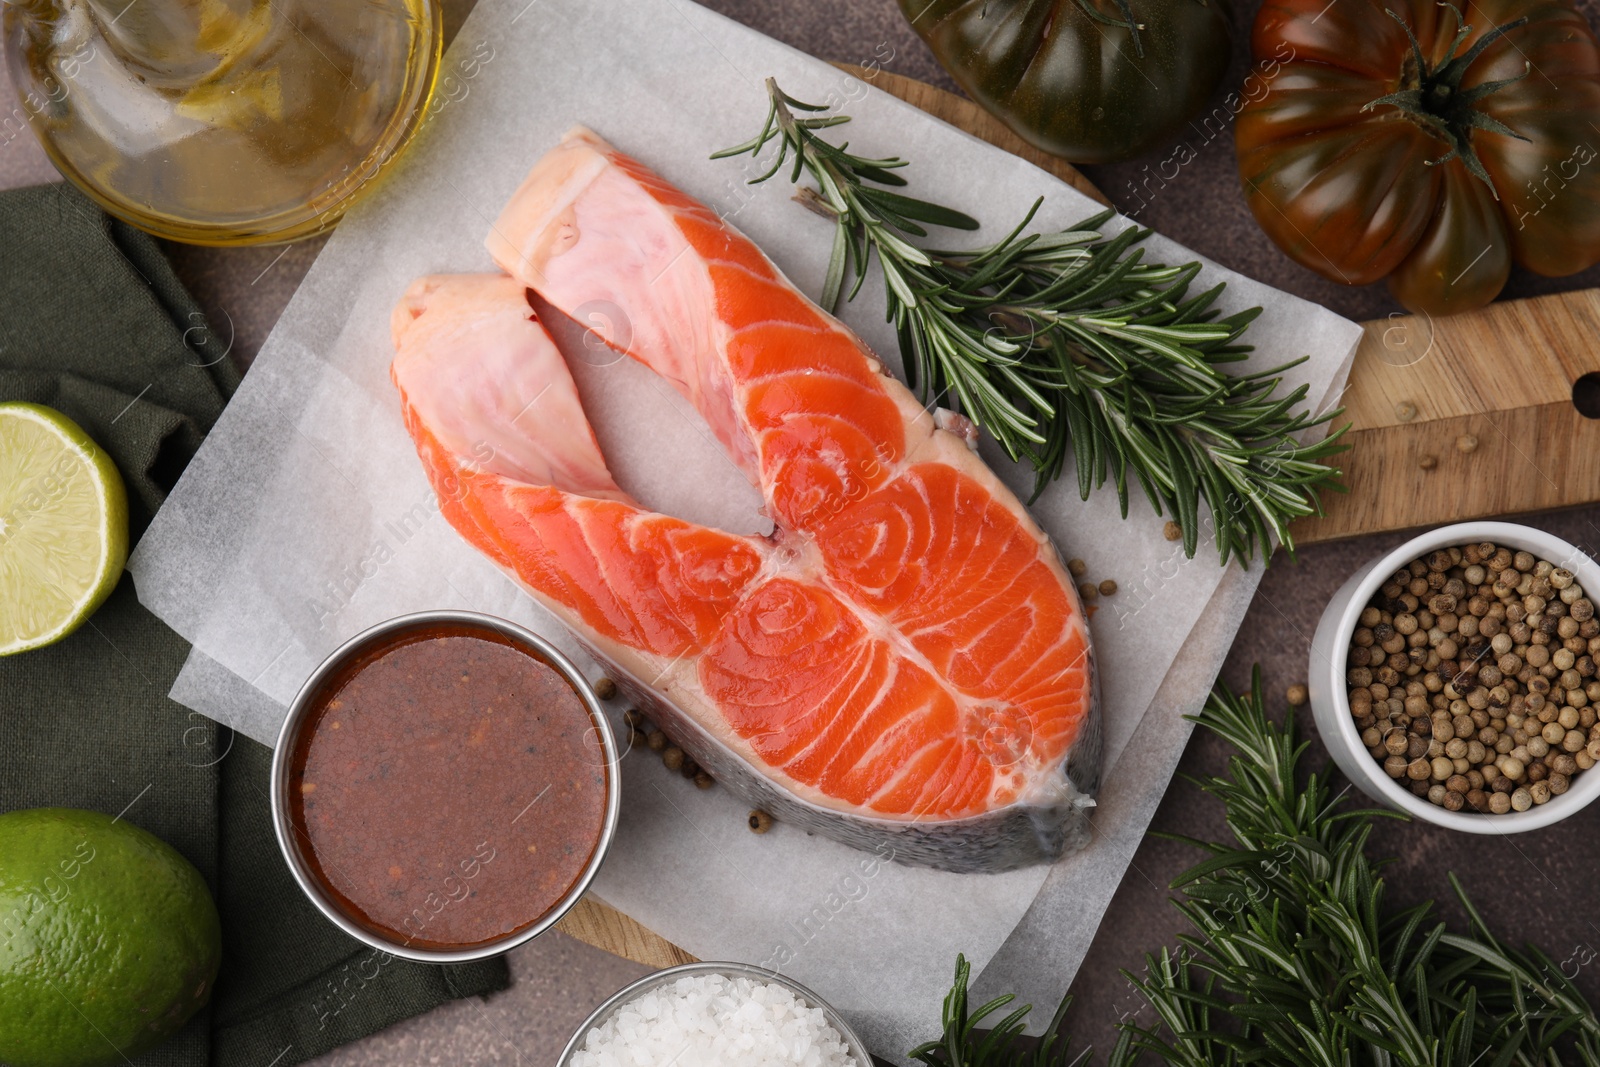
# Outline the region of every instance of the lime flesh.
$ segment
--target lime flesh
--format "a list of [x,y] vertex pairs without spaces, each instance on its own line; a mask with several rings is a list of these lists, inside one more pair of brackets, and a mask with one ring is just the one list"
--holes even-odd
[[112,460],[76,424],[54,409],[27,403],[0,403],[0,656],[22,652],[58,641],[82,624],[115,588],[127,560],[128,522],[125,488]]

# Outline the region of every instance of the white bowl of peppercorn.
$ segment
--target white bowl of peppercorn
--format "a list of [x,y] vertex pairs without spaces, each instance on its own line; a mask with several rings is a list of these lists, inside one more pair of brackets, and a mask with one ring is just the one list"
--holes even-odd
[[1470,522],[1441,527],[1413,539],[1355,573],[1329,601],[1312,642],[1309,688],[1315,723],[1336,764],[1355,785],[1374,800],[1440,826],[1480,835],[1541,829],[1579,810],[1600,794],[1600,623],[1592,596],[1600,596],[1600,565],[1571,543],[1532,527],[1500,522]]

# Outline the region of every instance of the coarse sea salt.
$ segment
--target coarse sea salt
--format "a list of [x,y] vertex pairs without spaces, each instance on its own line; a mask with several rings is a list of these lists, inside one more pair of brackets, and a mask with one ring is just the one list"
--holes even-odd
[[784,986],[744,977],[709,974],[682,977],[668,985],[642,993],[618,1008],[600,1025],[589,1030],[583,1046],[571,1059],[571,1067],[664,1067],[669,1064],[699,1067],[863,1067],[819,1007],[809,1005]]

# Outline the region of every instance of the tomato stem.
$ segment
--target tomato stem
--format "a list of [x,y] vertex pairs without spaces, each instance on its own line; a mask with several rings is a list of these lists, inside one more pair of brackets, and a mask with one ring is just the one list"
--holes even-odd
[[1410,24],[1391,8],[1384,11],[1402,26],[1408,38],[1416,71],[1410,87],[1377,98],[1363,107],[1364,112],[1380,106],[1393,106],[1451,148],[1444,156],[1426,162],[1437,166],[1459,158],[1468,171],[1487,185],[1497,201],[1498,191],[1472,144],[1473,130],[1485,130],[1525,141],[1529,139],[1474,106],[1480,100],[1528,75],[1531,65],[1525,62],[1523,72],[1515,77],[1485,82],[1463,92],[1460,86],[1467,71],[1491,44],[1528,22],[1525,16],[1491,29],[1460,55],[1456,53],[1473,31],[1454,3],[1441,4],[1456,17],[1457,33],[1443,60],[1431,69]]
[[1142,24],[1137,22],[1127,0],[1112,0],[1122,17],[1118,19],[1104,14],[1095,7],[1095,0],[1077,0],[1078,5],[1091,19],[1109,25],[1121,27],[1128,30],[1138,58],[1144,57],[1140,35],[1140,30],[1144,28]]

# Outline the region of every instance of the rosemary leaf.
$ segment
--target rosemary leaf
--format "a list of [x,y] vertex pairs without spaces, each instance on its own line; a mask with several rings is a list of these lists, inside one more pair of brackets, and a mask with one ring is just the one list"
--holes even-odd
[[1398,911],[1384,903],[1384,882],[1365,850],[1373,817],[1403,818],[1388,811],[1344,810],[1322,775],[1299,778],[1298,763],[1307,746],[1298,739],[1292,714],[1279,726],[1267,715],[1258,670],[1250,694],[1241,698],[1219,688],[1195,721],[1236,746],[1227,776],[1199,782],[1204,790],[1225,803],[1233,844],[1199,844],[1209,855],[1173,882],[1188,898],[1180,906],[1193,928],[1175,957],[1148,958],[1144,975],[1126,975],[1154,1012],[1124,1024],[1110,1067],[1129,1067],[1142,1061],[1232,1067],[1248,1064],[1467,1067],[1503,1061],[1506,1067],[1531,1067],[1559,1063],[1600,1064],[1600,1024],[1593,1009],[1549,957],[1535,949],[1512,951],[1495,938],[1453,874],[1449,882],[1469,913],[1470,933],[1453,933],[1432,916],[1431,904]]
[[[1205,856],[1170,884],[1184,896],[1176,905],[1191,925],[1178,947],[1147,954],[1142,974],[1123,973],[1148,1008],[1119,1024],[1109,1067],[1154,1063],[1187,1067],[1557,1067],[1566,1063],[1600,1067],[1600,1019],[1561,967],[1540,949],[1513,950],[1495,937],[1453,873],[1448,882],[1468,914],[1468,931],[1452,931],[1433,916],[1431,903],[1400,910],[1387,904],[1378,862],[1366,853],[1373,818],[1405,818],[1387,810],[1348,809],[1323,776],[1298,774],[1307,743],[1298,738],[1292,713],[1279,725],[1267,715],[1259,670],[1243,698],[1219,687],[1195,721],[1235,747],[1226,776],[1198,781],[1203,790],[1224,803],[1232,841],[1214,843],[1173,836]],[[1051,1067],[1065,1062],[1064,1000],[1033,1057],[1018,1049],[1027,1008],[1015,1009],[989,1033],[975,1025],[1013,1000],[1004,996],[973,1012],[967,1009],[968,964],[962,957],[944,1010],[942,1037],[910,1053],[923,1064],[951,1067]],[[1087,1049],[1072,1064],[1087,1063]]]
[[1130,473],[1158,513],[1174,515],[1183,531],[1183,551],[1193,557],[1207,511],[1222,563],[1269,553],[1275,540],[1293,552],[1289,523],[1321,511],[1320,492],[1343,488],[1327,459],[1342,450],[1342,428],[1326,433],[1338,410],[1315,416],[1303,410],[1305,389],[1278,394],[1283,373],[1298,363],[1232,377],[1223,369],[1251,352],[1239,341],[1260,308],[1220,315],[1221,285],[1190,295],[1201,265],[1147,263],[1139,246],[1151,232],[1133,225],[1106,235],[1113,211],[1102,211],[1061,232],[1028,232],[1042,200],[999,242],[966,251],[922,248],[928,226],[974,231],[979,223],[963,212],[903,194],[905,159],[860,157],[818,135],[850,120],[789,96],[768,79],[769,114],[758,136],[713,156],[760,155],[776,141],[776,155],[752,185],[787,171],[791,185],[808,176],[816,188],[802,187],[795,198],[837,227],[820,303],[829,310],[858,293],[875,258],[886,289],[886,317],[897,332],[907,381],[926,401],[956,408],[1036,474],[1034,498],[1063,473],[1070,445],[1080,496],[1111,483],[1127,516]]

